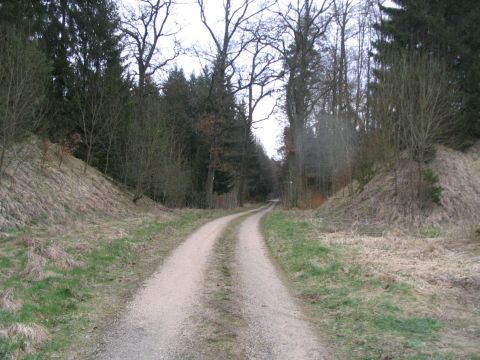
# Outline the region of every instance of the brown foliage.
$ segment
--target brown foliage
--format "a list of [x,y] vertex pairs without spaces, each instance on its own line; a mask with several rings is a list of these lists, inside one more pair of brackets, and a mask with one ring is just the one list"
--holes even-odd
[[325,196],[318,191],[312,191],[306,195],[304,199],[298,201],[298,208],[303,209],[314,209],[320,207],[327,199]]
[[82,137],[80,133],[73,131],[68,134],[60,140],[59,144],[56,149],[57,155],[59,159],[59,167],[60,169],[63,162],[65,156],[74,154],[82,142]]

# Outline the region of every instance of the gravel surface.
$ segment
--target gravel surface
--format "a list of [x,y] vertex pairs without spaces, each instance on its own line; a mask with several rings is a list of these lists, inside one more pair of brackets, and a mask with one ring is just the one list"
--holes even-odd
[[172,254],[159,269],[144,285],[112,328],[104,337],[93,354],[92,359],[126,359],[130,360],[139,359],[145,360],[152,359],[178,359],[180,353],[184,353],[184,347],[188,346],[189,330],[188,321],[190,316],[194,313],[205,276],[205,268],[215,241],[227,226],[229,222],[247,213],[245,212],[214,220],[204,225],[187,238]]
[[193,233],[170,256],[154,275],[147,281],[124,312],[99,343],[91,358],[102,360],[126,359],[130,360],[169,359],[287,359],[303,360],[327,359],[326,351],[320,344],[293,298],[283,285],[274,266],[270,260],[260,232],[260,219],[274,207],[270,207],[247,217],[241,225],[238,236],[231,235],[231,240],[222,239],[214,252],[214,245],[231,221],[250,212],[227,216],[208,223]]
[[270,260],[260,229],[260,219],[273,208],[270,208],[250,216],[240,226],[236,255],[236,267],[238,272],[239,282],[240,300],[243,305],[243,317],[247,324],[247,329],[240,337],[244,347],[244,351],[248,359],[293,359],[297,360],[308,359],[324,359],[328,358],[326,350],[321,346],[295,301],[282,283],[273,264]]

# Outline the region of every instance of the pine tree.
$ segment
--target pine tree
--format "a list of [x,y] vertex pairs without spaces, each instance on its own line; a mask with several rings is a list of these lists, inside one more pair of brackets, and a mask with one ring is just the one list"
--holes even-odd
[[173,137],[177,144],[179,150],[185,155],[189,162],[191,162],[193,150],[194,124],[192,110],[189,103],[190,99],[190,89],[189,84],[184,74],[183,70],[176,68],[169,73],[167,81],[163,84],[163,100],[167,117],[167,124]]
[[480,138],[480,65],[478,61],[480,53],[480,2],[476,0],[394,0],[396,7],[381,7],[387,16],[377,27],[383,35],[381,40],[376,43],[378,61],[388,66],[389,58],[400,52],[406,52],[411,56],[429,55],[446,63],[452,74],[452,81],[459,92],[457,103],[451,105],[456,108],[460,105],[462,118],[456,131],[466,138]]
[[73,128],[79,129],[83,135],[83,151],[80,155],[84,158],[86,165],[98,163],[97,154],[100,149],[98,145],[102,134],[108,125],[109,115],[105,112],[111,100],[109,91],[110,83],[117,81],[112,77],[116,74],[121,77],[121,73],[115,71],[121,65],[119,39],[117,32],[119,25],[119,20],[114,3],[110,0],[104,0],[92,2],[87,0],[77,0],[72,5],[69,31],[75,41],[71,42],[72,49],[71,68],[73,73],[68,104]]

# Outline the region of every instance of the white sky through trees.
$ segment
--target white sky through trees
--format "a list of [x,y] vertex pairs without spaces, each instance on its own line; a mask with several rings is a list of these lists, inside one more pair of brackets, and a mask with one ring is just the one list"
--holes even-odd
[[[208,60],[201,54],[206,52],[211,54],[215,51],[213,47],[211,38],[207,30],[200,20],[200,10],[196,0],[177,0],[177,1],[170,20],[170,29],[178,31],[175,38],[183,49],[185,53],[179,56],[168,68],[171,69],[176,65],[184,70],[187,79],[191,73],[200,74],[202,68],[208,64]],[[274,158],[277,154],[277,150],[280,146],[280,142],[283,126],[281,111],[279,107],[275,113],[266,120],[253,125],[255,134],[260,140],[269,156]],[[221,20],[223,15],[223,0],[205,0],[206,6],[206,15],[209,23],[213,24],[217,23],[221,28]],[[254,121],[265,118],[271,113],[276,101],[275,94],[271,97],[265,98],[257,109],[254,115]],[[139,0],[122,0],[122,4],[119,10],[121,14],[125,13],[125,9],[138,7]],[[165,51],[167,54],[172,52],[174,38],[172,36],[169,40],[159,44],[160,51]],[[165,77],[167,73],[161,74],[156,75],[160,77]]]
[[[175,39],[184,51],[163,73],[156,74],[159,80],[165,77],[175,65],[183,69],[187,78],[192,73],[200,74],[203,67],[209,64],[208,58],[213,56],[216,51],[213,45],[211,36],[200,19],[200,11],[197,0],[175,0],[175,5],[169,21],[169,29],[176,31],[175,36],[164,38],[158,45],[160,54],[164,53],[166,57],[171,56]],[[270,97],[263,99],[254,113],[254,120],[263,119],[270,114],[276,102],[278,103],[275,113],[267,120],[253,124],[255,134],[260,140],[269,156],[274,158],[278,155],[277,150],[281,145],[282,130],[286,123],[286,116],[282,112],[282,102],[277,99],[280,95],[275,93]],[[224,15],[223,0],[203,0],[206,7],[205,13],[208,22],[218,34],[222,34],[222,20]],[[141,0],[118,0],[121,4],[119,13],[124,14],[127,8],[137,8]],[[280,8],[285,9],[291,0],[278,0]],[[351,38],[346,40],[350,47],[356,48],[355,39]],[[391,0],[378,0],[386,6],[394,6]],[[242,0],[231,0],[234,8],[237,4],[241,4]],[[273,87],[279,89],[283,84],[278,81]],[[363,0],[353,0],[353,4],[362,4]],[[263,0],[255,0],[253,4],[261,4]],[[318,0],[319,4],[324,0]],[[133,66],[130,71],[134,71]]]

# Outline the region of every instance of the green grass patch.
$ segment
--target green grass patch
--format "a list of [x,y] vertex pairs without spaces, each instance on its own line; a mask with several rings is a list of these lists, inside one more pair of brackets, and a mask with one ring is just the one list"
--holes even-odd
[[330,338],[328,344],[335,358],[356,359],[421,359],[426,356],[430,359],[444,359],[451,355],[435,352],[442,324],[439,320],[423,316],[415,313],[415,299],[412,295],[412,285],[392,282],[370,276],[359,266],[352,261],[353,256],[347,256],[348,248],[328,245],[315,238],[314,225],[302,219],[297,213],[278,210],[266,216],[263,225],[264,233],[269,248],[274,257],[290,279],[294,290],[300,293],[311,315],[320,322],[319,330]]
[[0,268],[8,268],[12,266],[12,262],[10,258],[6,256],[0,256]]
[[427,226],[429,227],[423,227],[419,229],[415,235],[416,235],[423,238],[437,238],[442,237],[446,235],[446,231],[443,228],[439,227],[431,226]]
[[437,337],[438,331],[441,327],[440,323],[436,319],[415,317],[409,318],[400,318],[390,315],[383,315],[378,317],[374,320],[374,324],[380,331],[394,331],[400,334],[405,338],[415,338],[419,340],[426,340]]

